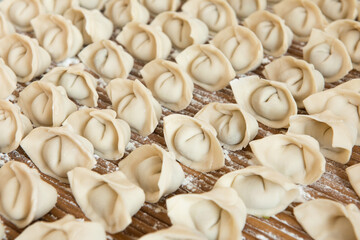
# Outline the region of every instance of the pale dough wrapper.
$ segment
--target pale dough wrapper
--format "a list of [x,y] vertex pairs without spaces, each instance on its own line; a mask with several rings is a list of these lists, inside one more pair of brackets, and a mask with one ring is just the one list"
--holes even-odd
[[325,199],[316,199],[304,203],[294,208],[294,214],[296,219],[310,236],[316,240],[355,240],[360,239],[360,212],[354,203],[346,206],[334,201]]
[[24,230],[16,239],[19,240],[69,240],[106,240],[106,233],[103,227],[98,223],[75,219],[75,217],[71,215],[66,215],[59,220],[52,222],[39,221],[33,224]]
[[0,100],[0,130],[1,134],[0,143],[0,153],[7,153],[17,149],[23,137],[25,137],[32,129],[32,125],[29,119],[20,112],[19,108],[10,102],[6,100]]
[[294,201],[299,196],[299,191],[296,185],[288,178],[276,171],[270,168],[262,166],[251,166],[243,169],[234,171],[226,174],[219,178],[214,187],[214,189],[221,187],[229,187],[234,189],[245,204],[248,214],[254,215],[260,217],[268,217],[276,214],[286,209],[290,203]]
[[5,99],[11,95],[16,88],[17,78],[14,72],[7,66],[2,58],[0,58],[0,99]]
[[279,57],[286,53],[291,44],[292,44],[293,34],[290,28],[285,25],[285,21],[278,16],[265,10],[261,10],[255,12],[248,17],[244,21],[244,26],[249,28],[250,30],[254,32],[261,42],[265,53],[275,57]]
[[0,14],[0,38],[5,37],[3,36],[9,35],[16,32],[14,27],[11,22],[8,21],[5,16],[1,11]]
[[73,112],[77,110],[76,104],[71,101],[67,96],[66,91],[63,87],[55,85],[51,83],[42,81],[35,81],[26,87],[19,95],[18,104],[24,113],[32,122],[36,126],[60,126],[65,119]]
[[216,91],[222,89],[227,86],[232,79],[236,76],[236,74],[230,62],[227,58],[219,49],[214,46],[210,44],[197,44],[189,47],[184,50],[176,57],[176,61],[192,78],[195,84],[196,84],[208,91]]
[[340,19],[355,19],[358,13],[357,10],[357,0],[314,0],[314,1],[319,7],[324,15],[331,21],[337,20]]
[[78,0],[79,2],[80,7],[90,10],[96,9],[101,10],[104,6],[108,0]]
[[312,137],[305,135],[287,133],[286,135],[280,134],[268,136],[261,139],[250,142],[251,149],[255,156],[255,161],[261,165],[271,168],[290,178],[293,182],[304,185],[309,185],[317,181],[325,171],[325,159],[320,151],[319,143]]
[[206,238],[210,240],[225,240],[229,239],[238,240],[242,239],[242,229],[244,228],[246,219],[246,209],[244,204],[233,189],[229,188],[217,188],[208,192],[197,194],[183,194],[177,195],[171,198],[167,199],[166,203],[168,211],[168,215],[173,225],[182,225],[198,231],[205,235]]
[[62,15],[63,15],[66,10],[73,7],[78,7],[79,5],[79,1],[77,0],[40,0],[46,11],[46,12],[59,14]]
[[57,201],[57,192],[55,188],[41,179],[39,172],[35,169],[29,167],[24,163],[13,160],[8,162],[0,168],[0,178],[3,182],[0,186],[0,200],[2,204],[0,204],[0,214],[19,228],[24,228],[33,221],[40,218],[50,211],[55,205]]
[[179,163],[176,162],[175,156],[172,152],[168,152],[153,143],[152,145],[144,145],[134,150],[124,159],[120,161],[119,168],[128,178],[132,182],[142,188],[145,193],[145,200],[148,202],[155,203],[159,201],[162,196],[165,196],[177,190],[184,180],[184,173]]
[[195,230],[185,226],[179,225],[173,225],[171,227],[147,234],[140,238],[139,240],[185,240],[183,239],[190,240],[207,240],[207,238],[201,233]]
[[295,101],[285,83],[262,79],[257,76],[249,76],[244,78],[236,79],[230,83],[233,92],[237,103],[243,109],[251,114],[260,122],[267,126],[274,128],[288,128],[290,116],[297,114],[297,106]]
[[84,108],[73,113],[67,118],[63,124],[64,126],[68,126],[76,133],[84,137],[90,141],[94,147],[95,153],[101,157],[108,160],[114,160],[121,159],[124,154],[125,148],[129,141],[131,133],[129,125],[124,121],[120,119],[116,119],[116,112],[110,109],[106,109],[100,110],[98,109]]
[[227,1],[234,10],[238,18],[242,19],[247,17],[256,11],[265,9],[267,6],[267,0],[227,0]]
[[96,90],[97,83],[95,78],[89,73],[84,70],[84,65],[80,64],[76,64],[68,67],[56,67],[42,77],[40,81],[50,82],[57,86],[61,86],[65,89],[68,96],[69,97],[75,100],[79,103],[91,107],[97,107],[98,94]]
[[183,49],[194,44],[202,44],[206,42],[208,38],[209,32],[207,27],[205,23],[198,19],[191,16],[186,13],[182,12],[171,12],[167,11],[169,12],[164,12],[155,17],[155,18],[151,23],[151,25],[160,26],[163,32],[168,36],[172,43],[176,48]]
[[255,118],[250,114],[241,109],[239,105],[235,104],[225,103],[218,103],[214,102],[207,105],[202,108],[194,117],[200,119],[209,123],[214,127],[217,133],[217,137],[221,144],[227,148],[234,151],[239,150],[247,146],[250,141],[254,139],[258,132],[258,124]]
[[136,22],[128,22],[124,27],[120,33],[116,38],[116,41],[123,45],[127,51],[131,53],[135,58],[145,62],[148,62],[157,58],[165,59],[170,53],[171,49],[171,42],[167,35],[161,31],[161,28],[157,26],[145,25],[147,24]]
[[152,93],[154,97],[158,100],[160,104],[174,111],[179,111],[186,108],[190,103],[193,97],[193,93],[194,85],[192,80],[190,76],[177,64],[173,62],[161,59],[155,59],[144,66],[140,71],[140,72],[147,87]]
[[23,83],[31,81],[34,78],[44,73],[46,69],[50,66],[51,62],[51,58],[47,51],[41,47],[39,45],[38,41],[27,36],[18,34],[14,34],[8,35],[0,39],[0,56],[4,61],[14,72],[17,77],[17,81]]
[[355,145],[357,132],[356,126],[351,125],[342,118],[335,115],[329,111],[325,111],[319,114],[309,115],[302,115],[292,116],[290,119],[290,126],[287,132],[308,135],[316,139],[319,143],[321,152],[326,158],[344,164],[348,162],[351,156],[353,146]]
[[360,164],[356,164],[351,166],[347,168],[346,167],[346,172],[348,176],[349,180],[351,184],[351,185],[359,197],[360,197]]
[[325,31],[330,34],[342,41],[346,48],[349,55],[350,55],[353,66],[356,70],[360,71],[360,43],[359,45],[360,39],[360,23],[356,21],[347,19],[338,20],[333,22],[326,27]]
[[111,0],[106,3],[105,8],[104,15],[110,19],[113,23],[115,27],[121,28],[125,26],[129,22],[135,21],[137,22],[146,23],[150,20],[150,15],[147,9],[141,4],[136,0]]
[[91,221],[99,223],[104,227],[106,231],[112,234],[122,231],[132,222],[132,216],[144,205],[145,195],[142,189],[130,182],[122,172],[118,171],[102,175],[84,168],[76,168],[68,173],[70,183],[70,187],[76,201],[84,213]]
[[317,70],[321,72],[326,82],[331,83],[339,80],[343,77],[353,68],[350,56],[347,51],[346,46],[338,39],[329,34],[318,29],[313,29],[310,36],[308,43],[304,46],[303,51],[304,60],[314,65]]
[[139,80],[115,79],[110,82],[106,88],[107,93],[112,103],[112,108],[117,112],[117,116],[127,122],[133,130],[143,136],[147,136],[153,132],[158,124],[162,113],[161,106],[152,95],[150,90],[145,87]]
[[263,73],[266,79],[270,79],[276,81],[285,83],[289,89],[297,104],[298,108],[304,108],[303,100],[309,96],[318,92],[323,91],[325,82],[322,74],[314,68],[314,66],[301,59],[297,59],[291,56],[283,56],[279,58],[266,65]]
[[45,9],[40,0],[3,0],[0,4],[0,9],[4,14],[9,21],[14,25],[14,27],[20,31],[29,31],[27,32],[34,30],[30,23],[32,19],[44,13],[45,13]]
[[197,18],[204,22],[208,27],[211,33],[215,33],[229,26],[234,26],[239,25],[234,11],[227,1],[223,0],[189,0],[181,7],[182,11],[187,13],[192,16]]
[[223,52],[225,56],[229,59],[234,69],[238,74],[242,74],[253,70],[260,66],[263,58],[263,48],[262,44],[255,34],[250,30],[242,26],[238,25],[239,26],[230,26],[224,29],[217,33],[210,43],[214,45]]
[[31,25],[33,26],[36,38],[37,38],[41,46],[45,48],[49,53],[54,61],[59,62],[74,56],[79,52],[83,45],[83,38],[80,31],[73,25],[71,21],[67,19],[60,15],[54,14],[43,14],[31,20]]
[[146,7],[153,15],[156,15],[162,12],[169,11],[176,11],[179,7],[181,4],[181,0],[140,0],[140,3]]
[[126,52],[121,46],[110,40],[101,40],[101,41],[93,43],[84,48],[78,55],[81,61],[88,67],[101,77],[107,82],[113,79],[118,78],[126,78],[129,74],[134,64],[134,60],[132,56]]
[[173,114],[168,116],[164,117],[164,124],[163,128],[165,141],[169,151],[174,153],[178,161],[187,166],[198,171],[207,172],[219,169],[225,165],[224,155],[220,144],[216,136],[217,135],[216,131],[209,123],[199,119],[179,114]]
[[309,38],[313,28],[324,30],[327,24],[327,21],[320,9],[313,0],[284,0],[273,6],[273,9],[276,14],[285,20],[285,24],[291,29],[294,35],[294,40],[307,42]]
[[108,19],[97,9],[93,10],[88,10],[80,8],[72,8],[67,10],[64,14],[65,18],[70,20],[77,28],[81,33],[85,44],[89,44],[95,42],[107,39],[111,37],[113,30],[113,26],[112,22]]
[[32,161],[38,167],[41,172],[59,180],[60,181],[68,183],[67,174],[68,172],[76,167],[82,167],[91,169],[95,166],[96,161],[93,155],[94,153],[94,148],[88,140],[73,132],[71,129],[63,127],[39,127],[34,129],[22,140],[20,145]]

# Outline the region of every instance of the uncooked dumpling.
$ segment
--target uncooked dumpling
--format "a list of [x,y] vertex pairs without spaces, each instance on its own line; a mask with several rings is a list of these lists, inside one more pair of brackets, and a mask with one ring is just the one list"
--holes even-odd
[[222,144],[227,148],[231,150],[239,150],[247,146],[250,141],[257,135],[258,131],[258,124],[255,118],[250,114],[241,109],[237,104],[221,103],[210,103],[202,108],[194,117],[207,122],[211,124],[215,129],[217,133],[217,137]]
[[354,203],[345,206],[337,202],[325,199],[316,199],[304,203],[294,208],[294,214],[296,219],[310,236],[316,240],[356,240],[360,239],[360,212]]
[[190,103],[193,97],[193,91],[194,85],[190,76],[177,64],[173,62],[161,59],[155,59],[144,66],[140,71],[141,75],[143,76],[143,80],[152,93],[155,98],[164,106],[174,111],[179,111],[187,107]]
[[16,88],[17,78],[14,72],[7,66],[2,58],[0,58],[0,99],[5,99],[11,95]]
[[73,7],[78,7],[79,5],[79,1],[77,0],[40,0],[42,4],[45,8],[46,12],[59,14],[62,15],[63,15],[66,10]]
[[5,36],[10,34],[15,33],[15,29],[13,25],[8,21],[2,12],[0,12],[0,38],[4,37]]
[[351,184],[351,185],[359,197],[360,197],[360,164],[356,164],[351,166],[347,168],[346,167],[346,172],[348,176],[349,180],[349,181]]
[[177,163],[174,154],[166,151],[160,147],[154,144],[151,145],[144,145],[134,150],[124,159],[120,161],[119,168],[128,178],[131,181],[144,190],[147,203],[148,202],[155,203],[159,201],[162,196],[165,196],[177,190],[184,180],[184,173],[179,163]]
[[246,209],[244,204],[233,189],[229,188],[217,188],[201,194],[183,194],[177,195],[167,200],[166,203],[168,211],[168,215],[173,225],[182,225],[198,231],[205,235],[208,240],[225,240],[229,239],[238,240],[242,240],[242,230],[244,227],[246,219]]
[[230,26],[218,32],[215,36],[210,42],[214,45],[221,50],[231,63],[235,71],[240,74],[253,70],[260,66],[263,58],[263,49],[262,45],[260,41],[254,33],[249,29],[239,25],[237,26]]
[[310,38],[307,44],[303,49],[304,60],[314,65],[317,70],[321,72],[326,82],[334,82],[339,80],[347,74],[352,68],[351,59],[344,44],[338,39],[327,33],[317,29],[313,29],[311,33]]
[[236,74],[230,62],[222,52],[214,46],[210,44],[197,44],[189,47],[184,50],[176,57],[176,61],[182,68],[186,70],[188,74],[192,77],[194,83],[205,89],[209,91],[216,91],[224,88],[234,78]]
[[240,107],[251,114],[260,122],[267,126],[274,128],[288,128],[290,116],[297,114],[297,106],[295,101],[285,83],[281,83],[276,81],[261,79],[257,76],[250,76],[234,80],[230,84],[236,100]]
[[255,156],[255,161],[261,165],[271,168],[290,178],[293,182],[305,185],[309,185],[317,181],[321,177],[325,170],[325,159],[320,151],[319,143],[312,137],[305,135],[287,133],[286,135],[280,134],[268,136],[261,139],[250,142],[251,149]]
[[164,117],[164,126],[163,128],[165,141],[168,148],[171,152],[175,153],[176,159],[185,165],[198,171],[207,172],[219,169],[224,166],[224,157],[221,146],[216,136],[217,134],[215,129],[208,123],[202,120],[183,115],[173,114],[168,116]]
[[38,127],[33,130],[22,140],[20,145],[29,157],[39,169],[42,172],[63,182],[68,182],[67,176],[67,172],[77,167],[82,167],[91,169],[95,166],[96,161],[93,155],[94,153],[94,148],[88,140],[73,132],[71,129],[63,127]]
[[140,0],[140,3],[146,7],[152,14],[156,15],[162,12],[169,11],[176,11],[179,7],[181,3],[181,0]]
[[234,10],[238,18],[242,19],[247,17],[253,13],[254,12],[265,9],[267,5],[267,0],[227,0],[227,1]]
[[130,182],[122,172],[118,171],[102,175],[84,168],[76,168],[68,173],[70,183],[70,187],[77,203],[86,216],[92,221],[100,223],[104,227],[106,231],[113,234],[124,230],[132,221],[131,217],[142,207],[145,197],[143,190],[134,184]]
[[126,121],[130,126],[134,130],[143,136],[147,136],[154,131],[160,119],[162,111],[161,106],[152,95],[150,90],[145,87],[139,80],[115,79],[110,82],[106,88],[107,93],[112,103],[112,107],[117,113],[118,117]]
[[0,168],[0,178],[2,182],[0,186],[0,214],[19,228],[23,228],[30,224],[33,221],[40,218],[50,211],[55,205],[57,201],[57,190],[40,178],[39,172],[35,169],[29,167],[24,163],[13,160],[8,162]]
[[289,204],[294,201],[299,194],[299,191],[296,185],[286,177],[278,172],[270,168],[262,166],[251,166],[246,168],[228,173],[219,178],[214,187],[214,189],[221,187],[230,187],[234,189],[245,204],[248,214],[254,215],[260,217],[268,217],[276,214],[286,209]]
[[318,92],[322,91],[324,88],[324,79],[321,73],[315,69],[313,65],[306,62],[306,61],[289,56],[283,56],[273,61],[265,66],[263,73],[266,78],[276,81],[285,83],[289,89],[297,104],[299,108],[304,108],[303,100],[309,96]]
[[340,19],[354,19],[357,15],[357,0],[314,0],[314,1],[319,7],[325,16],[331,21],[337,20]]
[[104,6],[108,0],[78,0],[79,2],[80,7],[91,10],[94,9],[96,9],[101,10]]
[[201,233],[191,228],[180,225],[173,225],[171,227],[147,234],[140,238],[139,240],[185,240],[183,239],[190,240],[207,240],[207,238]]
[[62,125],[69,126],[73,131],[89,140],[93,144],[96,154],[105,159],[112,160],[121,159],[124,154],[125,148],[129,141],[131,133],[129,125],[124,121],[120,119],[116,119],[116,112],[110,109],[105,109],[101,110],[97,109],[85,108],[71,114]]

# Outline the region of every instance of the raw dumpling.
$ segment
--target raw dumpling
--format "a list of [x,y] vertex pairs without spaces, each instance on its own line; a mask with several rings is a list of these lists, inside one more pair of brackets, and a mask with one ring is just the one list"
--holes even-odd
[[139,80],[115,79],[110,82],[106,88],[107,93],[112,103],[112,108],[117,112],[117,116],[127,122],[131,128],[143,136],[147,136],[154,131],[160,119],[162,111],[161,106],[152,95],[150,90],[145,87]]
[[152,14],[156,15],[162,12],[169,11],[176,11],[179,7],[181,3],[181,0],[140,0],[140,3],[146,7]]
[[227,148],[234,151],[239,150],[247,146],[250,141],[257,135],[258,129],[258,124],[255,118],[250,114],[244,111],[236,104],[222,103],[218,103],[214,102],[207,105],[200,110],[195,116],[195,118],[200,119],[209,123],[214,127],[217,133],[217,137],[221,144]]
[[66,91],[62,86],[56,86],[51,83],[42,81],[35,81],[26,87],[19,95],[18,103],[20,107],[24,113],[32,122],[36,126],[60,126],[63,121],[73,112],[77,110],[76,104],[71,101],[67,96]]
[[304,60],[314,65],[317,70],[321,72],[326,82],[334,82],[339,80],[347,74],[352,68],[351,59],[344,44],[338,39],[327,33],[317,29],[313,29],[311,33],[310,38],[307,44],[303,49]]
[[91,169],[95,166],[96,161],[93,155],[94,151],[94,148],[88,140],[75,133],[70,129],[62,127],[38,127],[33,130],[22,140],[20,145],[32,161],[38,167],[40,171],[63,182],[68,182],[67,173],[68,172],[76,167],[82,167]]
[[88,10],[80,8],[71,8],[66,11],[64,15],[65,18],[70,20],[77,28],[82,34],[83,39],[85,44],[89,44],[95,42],[107,39],[111,37],[113,30],[113,26],[112,22],[108,19],[98,10]]
[[315,28],[323,30],[326,25],[327,25],[327,21],[325,17],[322,13],[318,6],[311,0],[284,0],[279,3],[273,6],[273,9],[276,14],[285,20],[285,24],[291,29],[294,35],[294,40],[301,41],[308,41],[310,35],[313,28]]
[[276,214],[286,209],[289,204],[294,201],[299,194],[299,191],[296,185],[286,177],[278,172],[270,168],[262,166],[251,166],[246,168],[228,173],[219,178],[214,187],[214,189],[221,187],[230,187],[234,189],[245,204],[248,214],[254,215],[260,217],[268,217]]
[[116,38],[116,41],[123,45],[127,51],[131,53],[135,58],[140,60],[146,62],[153,60],[157,58],[161,58],[165,59],[170,53],[171,49],[171,42],[169,38],[162,32],[160,27],[147,25],[142,23],[136,22],[130,22],[125,25],[123,29],[120,33]]
[[46,222],[40,221],[33,224],[24,230],[15,240],[74,240],[106,240],[106,233],[103,227],[98,223],[80,220],[76,220],[74,216],[70,215],[65,215],[63,218],[54,222]]
[[46,12],[59,14],[62,15],[63,15],[66,10],[73,7],[78,7],[79,5],[79,4],[78,0],[40,0],[42,4],[45,8]]
[[236,74],[230,62],[222,52],[214,46],[210,44],[197,44],[189,47],[184,50],[176,57],[176,61],[182,68],[186,70],[188,74],[192,77],[194,83],[205,89],[209,91],[216,91],[224,88],[236,75]]
[[280,82],[261,79],[256,75],[233,80],[230,84],[235,97],[236,102],[240,105],[240,107],[251,114],[260,122],[267,126],[274,128],[288,128],[290,116],[297,114],[297,106],[295,101],[285,83],[280,83]]
[[260,66],[263,58],[263,49],[262,45],[260,41],[254,33],[247,28],[239,25],[237,26],[230,26],[218,32],[215,36],[210,42],[223,52],[225,56],[229,59],[235,71],[239,74],[245,73],[255,69]]
[[34,78],[42,74],[49,67],[51,62],[51,58],[47,51],[40,46],[36,39],[33,39],[27,36],[18,34],[12,34],[4,37],[0,39],[0,56],[9,67],[13,70],[17,77],[17,81],[23,83],[30,81]]
[[261,42],[263,46],[264,52],[270,55],[275,57],[279,57],[286,53],[291,44],[292,44],[293,34],[289,27],[286,26],[284,20],[278,16],[265,10],[261,10],[255,12],[248,17],[244,21],[244,26],[247,27],[254,32]]
[[319,114],[309,115],[302,115],[292,116],[290,119],[290,126],[287,132],[299,134],[305,134],[313,137],[319,142],[321,153],[327,158],[340,163],[344,164],[349,161],[353,147],[356,141],[357,130],[355,126],[348,124],[345,120],[329,111],[326,111]]
[[347,168],[346,167],[346,172],[348,176],[349,180],[351,184],[351,185],[359,197],[360,197],[360,164],[356,164],[351,166]]
[[173,114],[168,116],[164,117],[164,124],[163,129],[165,141],[169,151],[175,153],[176,159],[186,166],[201,172],[207,172],[219,169],[225,165],[225,161],[221,146],[216,137],[216,130],[208,123],[202,120],[183,115]]
[[128,178],[131,181],[143,189],[145,193],[145,198],[147,202],[155,203],[159,201],[162,196],[165,196],[177,190],[184,180],[184,173],[179,163],[177,163],[174,154],[166,151],[160,147],[154,144],[150,145],[144,145],[134,150],[124,159],[120,161],[119,168]]
[[104,15],[110,19],[113,23],[115,27],[123,28],[128,22],[136,21],[137,22],[146,23],[149,21],[150,15],[147,9],[141,4],[136,0],[111,0],[106,3]]
[[255,161],[262,165],[273,169],[290,178],[293,182],[305,185],[309,185],[317,181],[321,177],[325,170],[325,159],[320,151],[319,143],[312,137],[305,135],[287,133],[286,135],[280,134],[268,136],[261,139],[250,142],[251,149],[255,156]]
[[337,20],[340,19],[354,19],[357,15],[357,0],[314,0],[314,1],[319,7],[324,15],[331,21]]
[[333,22],[326,27],[325,31],[330,34],[342,41],[346,48],[348,53],[351,58],[353,66],[356,70],[360,71],[360,48],[359,44],[360,38],[360,23],[353,20],[344,19],[342,20],[338,20]]
[[179,111],[187,107],[190,103],[193,97],[193,91],[194,85],[191,78],[184,70],[179,67],[179,65],[173,62],[161,59],[155,59],[144,66],[140,71],[141,75],[143,76],[143,80],[152,93],[155,98],[164,106],[174,111]]
[[79,3],[80,7],[90,10],[95,9],[101,10],[104,6],[108,0],[79,0]]
[[112,160],[121,159],[124,154],[125,148],[129,141],[131,133],[129,125],[124,121],[120,119],[116,119],[116,112],[110,109],[105,109],[101,110],[84,108],[71,114],[62,125],[69,126],[73,131],[89,140],[94,147],[96,154],[105,159]]
[[97,107],[98,94],[96,90],[96,79],[89,73],[84,70],[84,65],[80,64],[76,65],[72,65],[68,67],[56,67],[42,77],[41,81],[47,82],[51,82],[57,86],[61,86],[65,88],[67,94],[70,98],[74,99],[81,104],[91,107]]
[[297,59],[291,56],[283,56],[273,61],[269,64],[265,66],[263,73],[266,78],[276,81],[285,83],[290,91],[296,102],[299,108],[304,108],[303,100],[309,96],[315,93],[322,91],[324,88],[324,79],[321,73],[315,69],[313,65],[308,63],[303,60]]
[[140,238],[139,240],[190,240],[207,240],[207,238],[201,233],[191,228],[180,225],[173,225],[171,227],[147,234]]
[[215,33],[229,26],[234,26],[238,25],[238,23],[235,12],[228,3],[224,0],[190,0],[184,3],[182,7],[182,11],[187,13],[192,16],[197,18],[204,22],[208,27],[211,32]]
[[81,61],[82,62],[101,77],[107,82],[115,78],[126,78],[130,72],[134,64],[134,60],[131,55],[124,51],[124,49],[113,41],[109,40],[103,40],[89,45],[82,50],[78,55]]
[[0,153],[7,153],[17,149],[23,137],[25,137],[32,129],[32,125],[29,119],[25,116],[21,114],[19,108],[14,105],[10,102],[5,100],[0,100],[0,130],[1,134],[0,143]]
[[0,168],[0,178],[2,182],[0,186],[0,214],[19,228],[24,228],[34,220],[40,218],[50,211],[55,205],[57,201],[57,192],[55,188],[41,179],[38,171],[29,167],[24,163],[13,160],[8,162]]
[[57,62],[62,61],[68,58],[76,55],[83,46],[83,38],[80,31],[72,24],[70,20],[64,18],[63,16],[54,14],[43,14],[31,20],[31,25],[33,26],[36,37],[41,45],[49,52],[53,60]]
[[151,25],[160,26],[162,30],[169,38],[174,46],[178,48],[183,49],[194,44],[201,44],[206,42],[208,38],[208,29],[205,23],[196,18],[192,17],[186,13],[180,12],[168,12],[170,11],[159,14],[152,22]]
[[2,58],[0,58],[0,99],[5,99],[11,95],[16,88],[17,78],[14,72],[7,66]]
[[246,209],[244,204],[233,189],[229,188],[217,188],[201,194],[185,194],[177,195],[167,200],[166,203],[168,211],[168,215],[173,225],[182,225],[198,231],[205,235],[206,238],[210,240],[226,240],[230,239],[235,240],[242,240],[242,230],[244,227],[246,219]]
[[15,33],[15,29],[13,25],[8,21],[2,12],[0,12],[0,38],[5,37],[3,36],[9,35]]
[[355,240],[360,239],[360,212],[354,203],[344,206],[340,203],[325,199],[316,199],[304,203],[294,208],[294,214],[296,219],[310,236],[316,240],[320,240],[324,239],[331,240]]
[[33,29],[30,22],[34,18],[44,13],[45,9],[39,0],[3,0],[0,4],[0,9],[4,14],[7,19],[20,31],[32,31]]
[[237,17],[241,19],[244,18],[248,17],[250,15],[254,12],[265,9],[267,5],[267,0],[227,0],[227,1],[234,10],[236,13]]
[[91,221],[100,223],[104,227],[106,231],[112,234],[124,230],[132,221],[131,217],[142,207],[145,199],[145,195],[142,189],[130,182],[122,172],[118,171],[102,175],[84,168],[76,168],[71,171],[68,174],[71,189],[76,201],[84,213]]

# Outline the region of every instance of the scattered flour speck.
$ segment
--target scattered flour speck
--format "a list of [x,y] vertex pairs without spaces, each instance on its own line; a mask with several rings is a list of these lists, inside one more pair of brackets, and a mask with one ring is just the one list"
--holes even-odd
[[129,142],[126,147],[126,150],[130,152],[131,151],[135,150],[136,148],[137,147],[133,144],[135,143]]
[[59,67],[67,67],[71,65],[80,63],[80,60],[78,58],[74,57],[70,58],[68,58],[62,62],[60,62],[56,65]]

